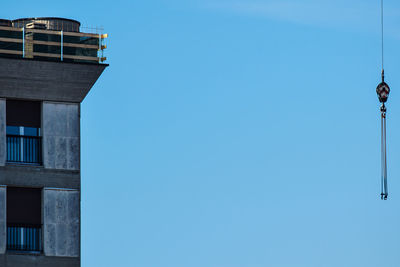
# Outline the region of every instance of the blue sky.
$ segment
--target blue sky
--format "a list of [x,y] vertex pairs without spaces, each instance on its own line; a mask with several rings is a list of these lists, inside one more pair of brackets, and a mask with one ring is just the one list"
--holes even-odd
[[95,267],[347,267],[399,266],[400,215],[397,211],[400,204],[400,122],[399,87],[400,2],[386,0],[386,79],[392,89],[388,104],[388,155],[389,201],[380,201],[380,134],[379,105],[375,90],[380,78],[379,0],[347,1],[271,1],[219,0],[79,1],[22,1],[2,3],[1,16],[9,19],[37,16],[57,16],[77,19],[87,26],[103,26],[109,35],[107,54],[109,66],[82,104],[82,267]]

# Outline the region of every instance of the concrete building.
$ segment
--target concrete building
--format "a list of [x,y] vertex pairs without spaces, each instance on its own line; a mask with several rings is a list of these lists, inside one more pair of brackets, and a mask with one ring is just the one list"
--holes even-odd
[[80,23],[73,20],[57,18],[30,18],[11,21],[7,20],[0,20],[0,267],[80,267],[81,249],[80,231],[81,217],[80,205],[81,193],[80,150],[80,104],[104,70],[109,65],[101,63],[106,59],[102,56],[102,50],[106,48],[103,42],[106,35],[80,32]]

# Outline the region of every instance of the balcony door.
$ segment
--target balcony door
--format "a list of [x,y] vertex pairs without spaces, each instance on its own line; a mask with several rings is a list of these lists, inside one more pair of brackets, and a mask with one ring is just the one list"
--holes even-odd
[[12,251],[41,252],[42,250],[42,223],[41,219],[42,215],[41,208],[41,189],[31,188],[27,188],[7,187],[7,250]]
[[29,101],[7,100],[6,105],[7,131],[7,163],[34,164],[41,164],[42,160],[41,127],[41,103],[37,101]]

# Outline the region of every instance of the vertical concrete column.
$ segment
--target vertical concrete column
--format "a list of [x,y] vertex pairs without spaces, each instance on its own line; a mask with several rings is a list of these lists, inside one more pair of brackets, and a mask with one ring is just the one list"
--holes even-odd
[[76,257],[80,257],[80,194],[78,190],[56,189],[45,188],[43,191],[43,213],[44,251],[45,256]]
[[6,162],[6,100],[4,99],[0,99],[0,166],[4,166]]
[[0,254],[5,254],[6,250],[6,237],[7,235],[6,230],[7,225],[6,210],[6,195],[7,189],[6,191],[7,186],[1,186],[0,184]]
[[80,104],[72,103],[43,102],[42,115],[43,151],[43,163],[45,168],[68,170],[80,170],[80,128],[79,105]]

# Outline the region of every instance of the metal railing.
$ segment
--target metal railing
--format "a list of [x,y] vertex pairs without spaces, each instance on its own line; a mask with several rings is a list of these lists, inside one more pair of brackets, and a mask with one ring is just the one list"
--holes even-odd
[[41,226],[22,227],[20,226],[8,225],[7,230],[7,250],[21,251],[34,252],[38,252],[42,251],[42,230]]
[[31,136],[7,135],[7,162],[14,163],[38,164],[42,164],[42,141],[41,137]]
[[102,63],[107,60],[104,56],[104,51],[107,47],[105,40],[109,36],[106,34],[101,34],[74,32],[57,31],[44,29],[35,29],[23,27],[21,28],[0,26],[0,54],[16,57],[29,58],[45,58],[49,60],[80,62]]

